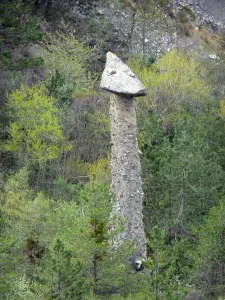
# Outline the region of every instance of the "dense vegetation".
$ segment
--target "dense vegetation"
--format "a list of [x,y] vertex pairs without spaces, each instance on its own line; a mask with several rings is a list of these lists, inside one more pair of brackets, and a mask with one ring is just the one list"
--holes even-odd
[[[225,70],[225,52],[221,53],[221,61],[205,61],[194,54],[175,49],[153,59],[140,55],[129,55],[127,62],[148,89],[148,95],[137,100],[138,140],[141,155],[144,198],[144,220],[148,251],[148,260],[143,271],[137,273],[127,265],[127,258],[132,250],[131,243],[124,244],[115,252],[111,251],[108,241],[108,221],[111,209],[110,192],[110,141],[108,109],[108,95],[99,91],[99,75],[97,65],[105,50],[105,40],[101,46],[88,45],[74,30],[72,22],[67,25],[62,22],[55,28],[55,19],[51,20],[51,1],[29,1],[11,0],[0,3],[0,67],[2,75],[0,86],[2,93],[0,101],[0,215],[0,281],[1,299],[14,300],[87,299],[170,300],[193,299],[222,299],[225,294],[225,100],[221,85],[222,77]],[[108,27],[98,25],[97,16],[95,22],[91,17],[86,30],[92,30],[93,23],[103,36]],[[55,6],[66,17],[66,5],[57,0]],[[162,4],[166,1],[155,1]]]

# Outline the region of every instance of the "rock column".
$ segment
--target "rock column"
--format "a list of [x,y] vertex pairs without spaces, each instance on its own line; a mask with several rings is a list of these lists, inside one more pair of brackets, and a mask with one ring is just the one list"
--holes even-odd
[[[111,136],[111,172],[112,176],[111,189],[114,198],[111,219],[111,231],[116,230],[117,233],[112,242],[114,248],[116,248],[124,242],[129,241],[133,243],[134,247],[133,255],[128,260],[137,270],[141,268],[141,262],[146,259],[146,242],[143,224],[142,205],[141,168],[140,163],[139,152],[136,139],[136,131],[137,127],[136,116],[134,101],[134,96],[139,96],[146,95],[146,90],[132,71],[114,53],[108,52],[105,69],[102,75],[101,87],[111,93],[110,98],[110,114]],[[122,228],[122,230],[118,230],[118,227]]]

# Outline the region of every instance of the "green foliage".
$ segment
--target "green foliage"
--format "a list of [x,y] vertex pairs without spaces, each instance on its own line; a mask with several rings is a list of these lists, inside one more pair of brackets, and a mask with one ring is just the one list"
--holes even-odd
[[[19,279],[20,275],[25,272],[28,276],[32,273],[33,267],[41,261],[45,252],[45,250],[53,236],[55,223],[51,221],[54,219],[54,202],[42,194],[35,195],[28,185],[28,172],[26,168],[23,168],[16,174],[9,179],[5,187],[4,200],[1,204],[1,210],[7,221],[2,231],[2,239],[4,243],[0,252],[0,258],[1,262],[4,267],[2,270],[3,276],[1,279],[1,285],[3,284],[5,290],[3,295],[9,292],[10,297],[16,296],[21,288],[21,297],[25,297],[23,293],[30,295],[31,291],[26,288],[29,281],[28,278]],[[13,280],[14,276],[18,281],[15,285],[15,289],[8,283]]]
[[[108,162],[105,158],[90,166],[90,183],[86,184],[80,194],[79,205],[75,202],[66,203],[62,202],[57,210],[57,220],[58,228],[56,238],[62,243],[64,251],[71,254],[71,266],[77,266],[74,285],[79,284],[81,291],[85,285],[87,290],[81,295],[90,299],[95,298],[102,299],[120,291],[120,294],[126,296],[130,293],[138,293],[140,284],[145,291],[144,293],[148,295],[148,284],[145,275],[141,274],[138,277],[133,270],[128,268],[126,260],[128,255],[133,248],[126,244],[115,252],[110,251],[107,240],[107,226],[110,209],[108,183]],[[79,299],[78,290],[75,293],[68,295],[68,299]],[[91,291],[94,296],[87,297]],[[84,278],[84,273],[86,285],[83,284]],[[132,289],[127,287],[132,284]],[[63,286],[67,283],[62,281]]]
[[59,178],[56,183],[57,183],[57,187],[58,185],[60,190],[59,195],[60,193],[59,198],[64,200],[65,201],[79,203],[80,195],[82,188],[83,187],[79,184],[75,184],[65,183],[63,179],[61,178]]
[[101,140],[101,144],[102,144],[104,140],[109,140],[110,128],[108,112],[108,105],[105,107],[100,107],[94,108],[95,110],[93,114],[87,113],[86,115],[88,119],[89,123],[89,130],[93,131],[94,136],[97,138],[102,137]]
[[[109,120],[107,108],[108,108],[107,102],[104,101],[104,97],[100,102],[97,97],[91,97],[87,96],[78,98],[71,104],[67,102],[60,106],[60,118],[63,129],[64,136],[73,146],[70,157],[68,156],[65,165],[69,178],[76,177],[80,175],[85,176],[85,167],[82,161],[91,163],[99,158],[97,157],[105,157],[109,148]],[[81,163],[79,166],[79,160]]]
[[62,151],[66,151],[71,148],[66,143],[62,133],[62,131],[57,118],[57,110],[53,105],[53,98],[46,96],[44,87],[40,85],[39,86],[27,87],[24,86],[8,95],[8,104],[9,116],[11,119],[9,130],[9,139],[6,146],[6,150],[11,151],[23,162],[36,161],[42,164],[48,160],[58,157]]
[[224,118],[225,114],[225,100],[222,100],[220,103],[219,117],[220,116],[222,118]]
[[31,190],[29,189],[28,184],[28,172],[26,168],[24,168],[20,170],[20,171],[10,178],[9,178],[5,188],[4,199],[5,197],[4,204],[4,212],[6,212],[8,216],[12,217],[13,221],[15,218],[19,218],[22,216],[24,207],[28,200],[32,200],[33,198],[33,194]]
[[[105,228],[109,212],[109,203],[108,186],[103,183],[96,183],[94,175],[90,183],[86,185],[80,196],[80,203],[78,206],[76,202],[66,203],[62,203],[58,211],[58,218],[59,225],[62,221],[64,226],[60,225],[59,226],[58,238],[62,241],[65,246],[65,249],[72,251],[77,258],[77,260],[90,266],[95,250],[101,252],[102,245],[97,245],[95,237],[97,237],[97,224],[101,224],[101,227],[105,234]],[[74,239],[74,233],[76,230],[76,236]],[[66,215],[66,220],[62,217]],[[89,239],[91,235],[93,238]],[[65,226],[67,229],[65,232]]]
[[15,61],[12,66],[8,66],[12,69],[15,70],[19,70],[35,68],[42,66],[44,63],[44,61],[42,57],[38,57],[39,56],[35,57],[27,58],[22,58],[18,60]]
[[176,27],[179,33],[186,36],[191,36],[192,32],[191,33],[192,26],[191,21],[195,20],[195,15],[193,11],[187,6],[183,6],[183,7],[179,9],[175,17],[176,19]]
[[24,7],[23,2],[22,0],[16,0],[12,1],[4,1],[0,4],[1,18],[1,26],[6,27],[15,27],[19,26],[22,11],[24,9],[24,10],[24,12],[28,12],[24,8]]
[[18,44],[22,43],[24,44],[28,44],[32,42],[36,42],[40,41],[43,37],[43,32],[40,25],[38,24],[36,19],[32,17],[29,18],[29,19],[22,23],[22,25],[18,27],[12,27],[5,29],[6,34],[9,43],[13,43]]
[[7,295],[6,299],[9,300],[34,300],[36,299],[34,295],[31,291],[30,288],[29,283],[24,274],[24,276],[18,278],[13,280],[10,285],[10,291]]
[[[2,109],[1,118],[2,122],[0,162],[6,172],[0,174],[1,219],[0,224],[0,287],[2,300],[24,299],[29,300],[74,299],[182,300],[188,292],[197,290],[208,299],[220,299],[224,294],[224,188],[225,144],[223,86],[223,63],[211,61],[204,65],[210,69],[210,77],[206,78],[206,70],[202,68],[195,55],[176,50],[171,51],[159,58],[132,56],[129,61],[131,67],[148,89],[148,95],[137,102],[138,122],[138,141],[141,152],[144,199],[143,211],[147,242],[148,259],[142,272],[136,272],[128,266],[127,259],[132,251],[132,245],[128,243],[113,252],[108,243],[108,230],[111,207],[109,190],[110,178],[108,151],[110,146],[109,137],[108,96],[100,95],[93,91],[97,78],[90,73],[100,58],[95,47],[91,49],[79,41],[74,31],[63,24],[56,33],[48,33],[37,57],[28,57],[25,48],[30,42],[39,42],[43,34],[41,27],[49,28],[46,23],[41,24],[31,13],[33,1],[28,4],[21,0],[11,0],[0,4],[0,48],[0,68],[9,76],[5,81],[10,90],[6,107]],[[100,15],[96,17],[90,13],[90,21],[77,22],[79,37],[96,40],[96,45],[101,38],[100,48],[105,50],[112,38],[110,23]],[[147,22],[152,18],[160,16],[160,9],[167,1],[139,1],[135,12],[143,29],[143,42]],[[194,14],[184,6],[173,18],[184,34],[189,35]],[[43,83],[30,87],[24,86],[11,92],[23,79],[30,84],[29,69],[38,68],[45,73]],[[211,39],[211,43],[219,42],[214,35],[202,29],[196,34]],[[119,9],[122,5],[116,0],[112,3]],[[16,167],[29,166],[14,173]],[[55,16],[50,28],[54,30]],[[221,101],[219,110],[216,101]],[[11,160],[12,152],[16,160]],[[59,7],[56,0],[54,7]]]
[[160,16],[161,12],[161,8],[165,7],[168,2],[168,0],[154,0],[150,1],[146,0],[138,1],[134,0],[130,0],[126,1],[127,0],[122,0],[123,5],[124,4],[133,10],[140,14],[140,17],[139,15],[140,20],[145,21],[151,18],[155,18]]
[[37,290],[37,284],[32,282],[25,274],[21,276],[21,274],[17,274],[19,275],[15,278],[13,278],[9,284],[9,290],[7,293],[5,298],[2,299],[11,300],[40,300],[47,299],[45,296],[47,295],[46,290],[41,287],[39,285]]
[[105,102],[104,95],[100,95],[101,98],[103,98],[101,102],[98,106],[94,105],[92,105],[92,109],[91,113],[87,112],[86,111],[85,116],[87,119],[87,129],[90,133],[93,139],[92,145],[96,147],[100,152],[101,150],[100,155],[103,156],[108,152],[110,139],[110,130],[109,109],[109,103],[107,98]]
[[225,255],[225,241],[224,237],[225,231],[224,233],[225,223],[225,201],[224,199],[220,201],[219,206],[216,206],[211,209],[209,214],[201,231],[200,242],[200,253],[201,259],[206,260],[207,263],[212,262],[220,262],[224,261]]
[[6,214],[2,211],[2,206],[0,212],[1,219],[0,226],[0,270],[1,274],[0,279],[0,284],[1,296],[6,295],[6,294],[10,289],[10,283],[15,276],[16,276],[15,271],[15,269],[13,269],[14,263],[14,259],[8,254],[12,251],[11,250],[14,245],[16,237],[11,233],[10,228],[9,222]]
[[0,66],[3,67],[6,65],[7,66],[11,64],[12,60],[12,55],[11,51],[1,51],[0,54]]
[[35,195],[33,191],[28,187],[28,172],[26,168],[23,168],[16,174],[9,179],[7,184],[5,188],[5,196],[4,203],[2,208],[3,212],[9,216],[10,223],[14,225],[17,221],[19,223],[13,229],[17,234],[19,238],[18,242],[24,244],[28,242],[28,239],[32,239],[31,243],[36,240],[37,242],[39,236],[42,236],[42,243],[43,245],[47,243],[49,239],[48,233],[47,232],[52,230],[52,226],[50,224],[46,229],[46,222],[50,221],[54,206],[54,202],[42,194]]
[[[79,299],[88,295],[93,291],[94,294],[103,290],[107,290],[110,284],[104,285],[105,279],[111,267],[111,262],[108,266],[104,263],[106,259],[110,262],[113,258],[113,254],[109,254],[106,237],[106,223],[108,219],[109,209],[109,199],[108,186],[101,181],[102,174],[98,174],[98,170],[105,168],[105,162],[101,161],[91,168],[92,175],[90,183],[81,191],[78,203],[74,202],[61,202],[56,211],[56,217],[57,231],[52,244],[47,251],[40,270],[35,270],[40,278],[40,284],[51,286],[52,294],[50,298],[59,293],[59,287],[57,283],[60,279],[62,299]],[[93,174],[95,168],[96,175]]]
[[44,299],[54,299],[59,297],[70,300],[81,299],[82,295],[86,294],[90,289],[90,281],[87,280],[85,274],[85,270],[83,267],[82,263],[78,262],[71,251],[66,250],[62,242],[58,238],[47,251],[41,265],[36,268],[35,272],[37,280],[35,286],[32,284],[32,288],[36,294],[39,290],[45,290],[45,287],[50,287],[45,291],[45,295]]
[[[199,244],[199,248],[196,256],[196,266],[195,264],[196,273],[195,280],[200,284],[203,289],[207,298],[212,293],[218,297],[223,296],[225,291],[224,284],[225,252],[225,202],[223,198],[219,204],[211,209],[209,214],[205,221],[203,226],[200,232]],[[207,285],[207,282],[211,282],[211,285]]]
[[176,300],[182,299],[189,290],[189,286],[184,280],[186,276],[182,278],[183,272],[186,273],[182,269],[185,265],[185,253],[186,249],[185,240],[178,241],[177,239],[170,244],[166,244],[165,230],[160,230],[156,225],[152,231],[148,242],[149,254],[148,263],[147,261],[146,266],[150,271],[149,279],[152,289],[152,294],[154,297],[154,299],[161,299]]
[[42,57],[41,57],[21,58],[16,60],[12,58],[12,55],[10,51],[7,51],[0,53],[0,64],[1,68],[18,71],[21,70],[35,68],[42,66],[44,62]]
[[[132,247],[127,245],[113,253],[107,245],[107,224],[110,211],[108,184],[110,180],[108,159],[103,159],[91,165],[89,170],[90,182],[83,187],[77,187],[59,180],[58,184],[63,186],[59,203],[55,203],[42,194],[36,195],[27,184],[28,173],[25,168],[9,180],[4,195],[5,202],[3,210],[9,223],[16,226],[9,232],[14,245],[6,240],[6,227],[3,236],[4,247],[8,247],[9,251],[0,257],[8,267],[7,259],[13,256],[17,259],[13,264],[14,272],[9,268],[1,284],[4,288],[4,295],[16,295],[20,285],[24,294],[35,299],[52,299],[60,294],[62,299],[136,299],[174,299],[181,300],[192,286],[189,286],[189,276],[193,275],[194,264],[197,275],[195,282],[206,290],[202,281],[202,271],[206,276],[205,266],[217,267],[223,260],[223,248],[220,240],[223,228],[223,214],[219,214],[223,209],[223,201],[220,208],[215,207],[217,200],[223,192],[222,185],[223,181],[216,154],[210,149],[208,124],[214,125],[204,114],[193,117],[184,116],[175,122],[173,136],[164,135],[161,118],[149,112],[149,118],[141,121],[139,138],[143,161],[144,185],[146,193],[144,207],[146,230],[149,234],[148,247],[148,260],[143,271],[137,273],[127,267],[126,258]],[[26,285],[17,282],[14,289],[9,283],[13,277],[24,273],[23,266],[26,261]],[[200,246],[198,247],[197,233],[203,219],[213,205],[200,236]],[[222,295],[222,287],[217,286],[212,290],[217,296]],[[158,222],[164,230],[151,226]],[[218,251],[214,257],[214,246],[218,242]],[[146,198],[151,191],[151,202]],[[151,208],[151,221],[147,214]],[[184,206],[181,210],[182,196]],[[183,167],[186,171],[184,178]],[[183,188],[183,194],[179,191]],[[22,250],[24,255],[20,256]]]
[[131,68],[138,76],[148,91],[148,95],[146,96],[143,104],[147,109],[151,108],[156,113],[162,116],[166,123],[169,123],[178,118],[182,111],[187,110],[193,112],[201,107],[205,103],[208,101],[210,94],[210,87],[204,79],[205,74],[205,70],[201,68],[195,57],[191,54],[187,55],[180,50],[172,50],[163,56],[150,67],[143,66],[143,61],[140,59],[129,60],[129,64]]
[[36,20],[31,14],[32,5],[24,6],[24,1],[20,0],[14,0],[12,1],[3,1],[0,5],[0,10],[1,14],[0,21],[0,27],[3,33],[4,41],[2,41],[6,44],[11,44],[15,45],[20,43],[27,44],[31,42],[36,42],[42,39],[43,33],[41,27]]
[[[140,148],[143,153],[142,160],[144,187],[146,194],[145,200],[147,212],[149,208],[153,213],[154,219],[159,226],[164,226],[165,222],[170,226],[177,227],[176,231],[181,232],[191,229],[193,225],[198,226],[199,222],[201,223],[203,218],[209,211],[212,206],[217,204],[221,194],[223,194],[223,188],[224,180],[223,172],[220,166],[217,154],[211,150],[208,141],[208,133],[207,131],[208,121],[205,115],[198,115],[198,118],[189,116],[185,116],[174,123],[174,131],[171,136],[165,135],[163,131],[162,119],[153,115],[149,112],[149,119],[140,124],[139,134]],[[153,217],[148,226],[154,225]]]
[[87,71],[87,61],[93,53],[90,49],[76,39],[74,30],[67,28],[62,22],[61,27],[61,31],[57,31],[55,35],[51,34],[48,35],[45,41],[45,48],[43,48],[45,64],[46,85],[51,95],[52,95],[59,100],[63,100],[80,95],[88,94],[93,87],[95,81]]

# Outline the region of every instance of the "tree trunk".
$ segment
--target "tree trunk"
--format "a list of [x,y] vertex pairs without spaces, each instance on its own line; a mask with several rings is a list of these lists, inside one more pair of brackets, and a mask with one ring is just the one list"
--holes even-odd
[[60,247],[58,247],[57,252],[58,268],[58,276],[57,289],[58,299],[61,299],[61,281],[60,266]]
[[132,51],[131,52],[132,48],[132,42],[134,29],[135,23],[136,12],[135,10],[132,14],[131,28],[129,33],[128,34],[128,40],[127,44],[128,42],[128,48],[130,54]]
[[45,18],[48,19],[50,15],[50,11],[52,4],[52,0],[47,0],[47,2],[45,12]]

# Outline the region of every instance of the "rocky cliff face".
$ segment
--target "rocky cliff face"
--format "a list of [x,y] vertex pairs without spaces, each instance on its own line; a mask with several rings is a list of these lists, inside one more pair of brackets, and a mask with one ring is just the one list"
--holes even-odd
[[[68,14],[69,19],[74,23],[81,40],[85,41],[88,45],[92,46],[96,45],[99,50],[100,58],[96,60],[96,64],[93,68],[101,72],[104,66],[105,52],[111,51],[124,58],[128,54],[135,53],[144,54],[152,60],[166,52],[176,48],[180,48],[186,51],[194,51],[201,59],[210,61],[212,65],[212,69],[218,67],[218,64],[224,60],[225,42],[225,0],[168,0],[164,7],[157,6],[155,7],[151,6],[151,10],[139,10],[126,3],[131,1],[135,3],[136,0],[112,1],[89,1],[79,0]],[[219,78],[224,78],[223,73]]]
[[223,0],[190,0],[184,1],[180,0],[177,0],[173,1],[169,1],[172,2],[176,5],[181,5],[185,3],[189,5],[193,8],[193,10],[203,13],[216,20],[221,22],[225,22],[225,1]]
[[195,2],[198,2],[199,7],[201,10],[202,11],[209,16],[213,17],[216,20],[225,23],[225,1],[223,0],[199,0]]
[[221,42],[225,35],[225,1],[217,0],[170,0],[164,9],[156,8],[158,13],[154,18],[150,13],[142,12],[135,12],[129,7],[124,6],[120,7],[116,5],[112,2],[109,6],[95,6],[96,14],[107,20],[113,30],[113,37],[109,48],[113,42],[116,49],[126,46],[128,51],[134,53],[136,52],[156,56],[163,52],[168,51],[175,47],[179,47],[189,49],[199,50],[205,42],[209,44],[207,51],[212,52],[221,49],[210,49],[210,38],[215,47],[216,34],[220,38]]

